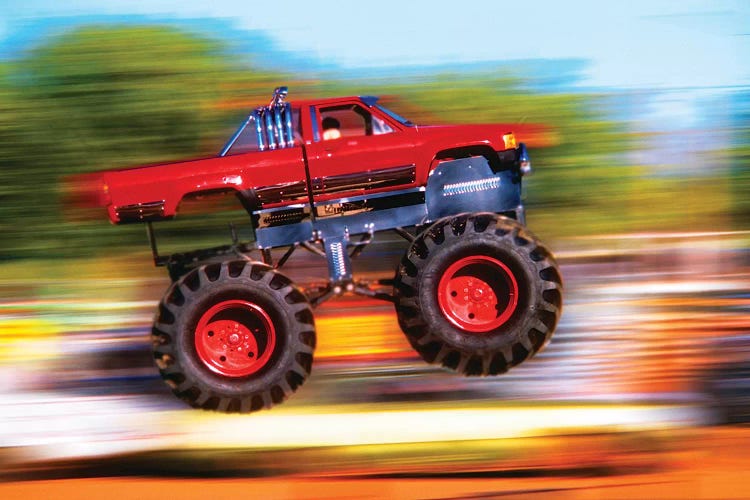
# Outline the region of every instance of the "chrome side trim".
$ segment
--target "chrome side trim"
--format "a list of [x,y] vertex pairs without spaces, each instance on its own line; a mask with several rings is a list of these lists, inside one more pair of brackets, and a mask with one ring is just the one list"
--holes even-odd
[[491,177],[482,179],[443,185],[443,196],[450,196],[484,191],[499,188],[501,184],[501,179],[498,177]]
[[377,195],[365,195],[354,197],[341,198],[322,203],[316,203],[314,207],[316,218],[320,219],[332,217],[349,216],[365,212],[369,212],[386,210],[401,207],[424,204],[425,202],[424,188],[417,188],[385,193],[380,193]]
[[[402,207],[424,205],[425,201],[425,188],[413,188],[393,192],[342,198],[314,205],[316,219],[324,219],[345,216],[351,216],[366,212],[380,212]],[[253,217],[257,222],[259,228],[265,228],[289,225],[311,220],[311,211],[308,205],[299,203],[275,208],[256,210],[252,212]]]
[[[415,181],[416,171],[415,164],[405,166],[358,173],[316,178],[312,180],[313,195],[329,194],[347,191],[360,190],[365,190],[410,184]],[[307,199],[307,185],[306,181],[289,182],[260,187],[255,189],[258,199],[262,205],[278,203],[288,201]]]
[[164,218],[164,211],[165,201],[163,200],[122,206],[115,208],[115,212],[120,222],[139,222],[143,221],[156,220]]
[[414,163],[409,165],[363,172],[333,176],[319,177],[312,179],[313,192],[317,195],[322,194],[329,194],[346,191],[362,189],[368,190],[414,183],[416,178],[416,168]]
[[255,191],[259,201],[263,204],[270,204],[293,200],[303,199],[307,199],[307,188],[306,181],[298,181],[294,182],[284,183],[256,188]]

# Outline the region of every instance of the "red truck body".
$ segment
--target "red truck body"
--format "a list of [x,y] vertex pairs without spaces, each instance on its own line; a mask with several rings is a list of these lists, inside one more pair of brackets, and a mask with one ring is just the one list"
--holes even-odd
[[[184,197],[210,192],[254,190],[261,193],[277,193],[266,200],[261,196],[261,209],[308,201],[306,177],[310,177],[315,203],[340,198],[424,186],[441,153],[447,159],[452,151],[473,149],[494,152],[512,149],[502,138],[512,131],[537,144],[546,141],[544,128],[533,125],[455,125],[433,126],[407,125],[375,105],[375,98],[345,97],[301,102],[294,105],[293,112],[298,119],[294,127],[297,139],[293,147],[252,151],[236,154],[108,171],[100,174],[104,193],[103,201],[113,223],[166,219],[175,216]],[[386,133],[366,135],[355,129],[345,130],[341,138],[325,141],[315,131],[322,131],[322,119],[327,109],[360,107],[391,129]],[[372,174],[381,179],[372,180]]]

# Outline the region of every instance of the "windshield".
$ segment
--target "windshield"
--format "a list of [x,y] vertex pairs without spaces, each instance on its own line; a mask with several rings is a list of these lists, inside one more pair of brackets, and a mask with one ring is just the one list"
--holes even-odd
[[375,104],[374,108],[375,107],[395,120],[404,125],[409,126],[415,126],[412,122],[407,119],[388,109],[379,104]]

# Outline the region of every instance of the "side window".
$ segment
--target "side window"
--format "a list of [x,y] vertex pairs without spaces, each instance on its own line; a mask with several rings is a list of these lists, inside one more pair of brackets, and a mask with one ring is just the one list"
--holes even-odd
[[376,116],[372,116],[372,125],[373,135],[379,135],[383,134],[392,133],[393,129],[383,120]]
[[322,136],[323,140],[330,140],[342,137],[353,137],[386,134],[394,131],[386,122],[379,118],[374,116],[367,110],[361,106],[356,104],[348,104],[339,106],[323,108],[319,109],[322,128]]

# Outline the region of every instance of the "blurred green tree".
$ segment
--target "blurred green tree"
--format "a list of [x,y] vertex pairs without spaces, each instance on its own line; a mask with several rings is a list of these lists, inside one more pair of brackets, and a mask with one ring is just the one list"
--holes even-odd
[[82,28],[49,40],[20,60],[3,65],[0,75],[0,164],[2,168],[2,189],[0,193],[0,226],[4,233],[0,256],[53,255],[82,251],[96,239],[116,238],[122,243],[128,243],[132,234],[137,233],[139,241],[143,239],[142,228],[119,231],[117,235],[102,230],[101,221],[89,222],[77,220],[75,225],[64,225],[60,195],[61,181],[70,174],[216,152],[226,134],[227,111],[216,106],[227,86],[241,76],[217,42],[169,27],[95,26]]

